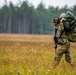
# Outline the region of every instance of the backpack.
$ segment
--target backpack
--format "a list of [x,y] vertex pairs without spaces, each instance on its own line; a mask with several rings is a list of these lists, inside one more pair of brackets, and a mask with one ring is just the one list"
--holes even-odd
[[63,22],[64,30],[67,31],[72,31],[76,25],[76,23],[75,25],[76,21],[75,16],[69,11],[67,11],[65,12],[60,15],[60,19],[63,18],[65,18],[67,20]]
[[69,11],[67,11],[65,12],[60,15],[60,19],[63,18],[65,18],[67,20],[63,22],[64,30],[63,32],[62,30],[61,36],[60,34],[60,38],[65,30],[66,32],[67,37],[70,42],[76,42],[76,21],[75,16]]

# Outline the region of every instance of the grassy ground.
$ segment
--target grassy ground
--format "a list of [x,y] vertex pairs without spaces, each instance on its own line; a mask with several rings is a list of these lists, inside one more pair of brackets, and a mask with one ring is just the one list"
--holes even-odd
[[60,63],[57,68],[53,70],[51,67],[52,67],[54,55],[54,51],[53,44],[54,46],[53,37],[52,35],[16,35],[12,34],[14,35],[9,34],[5,35],[6,34],[0,34],[0,75],[76,75],[76,52],[75,48],[76,50],[76,45],[75,43],[71,43],[71,55],[73,59],[74,65],[73,69],[64,59],[64,55],[62,58],[60,62]]

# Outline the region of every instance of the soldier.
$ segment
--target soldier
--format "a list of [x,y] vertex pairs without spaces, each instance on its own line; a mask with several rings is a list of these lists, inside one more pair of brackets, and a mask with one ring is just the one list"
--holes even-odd
[[[55,46],[56,51],[55,52],[54,63],[53,68],[54,68],[59,64],[61,57],[62,59],[63,54],[65,54],[65,59],[72,67],[73,63],[70,55],[70,48],[69,50],[70,45],[69,41],[66,35],[66,31],[64,31],[64,27],[62,21],[66,20],[64,19],[66,18],[62,18],[60,21],[59,18],[54,17],[56,18],[53,19],[53,23],[55,26],[55,37],[54,35]],[[59,46],[57,46],[57,45],[58,45]],[[56,48],[57,47],[57,50]]]

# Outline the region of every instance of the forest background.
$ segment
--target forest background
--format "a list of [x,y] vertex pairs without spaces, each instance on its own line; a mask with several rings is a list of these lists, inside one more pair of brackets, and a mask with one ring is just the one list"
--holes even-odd
[[7,0],[5,0],[4,4],[1,8],[0,6],[0,33],[19,34],[53,34],[54,32],[54,27],[52,21],[53,18],[57,16],[58,18],[60,15],[60,14],[67,10],[70,11],[75,15],[76,15],[76,5],[72,6],[73,7],[68,7],[68,5],[63,6],[65,7],[59,8],[58,6],[56,7],[50,5],[48,8],[45,8],[45,6],[43,2],[40,2],[40,3],[36,8],[27,1],[29,0],[21,1],[19,0],[19,4],[15,5],[10,1],[8,5],[7,2]]

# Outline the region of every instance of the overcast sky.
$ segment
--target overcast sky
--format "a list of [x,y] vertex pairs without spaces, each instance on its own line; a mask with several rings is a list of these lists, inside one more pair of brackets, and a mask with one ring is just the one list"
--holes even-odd
[[[76,0],[26,0],[30,3],[32,3],[36,8],[37,6],[40,2],[43,2],[44,3],[46,8],[50,5],[57,7],[56,6],[62,7],[66,5],[67,3],[68,7],[71,7],[76,4]],[[8,4],[10,2],[8,1],[12,1],[13,4],[17,4],[19,1],[19,0],[7,0]],[[3,5],[5,0],[0,0],[0,6],[2,6]],[[24,1],[25,0],[21,0],[20,1]]]

